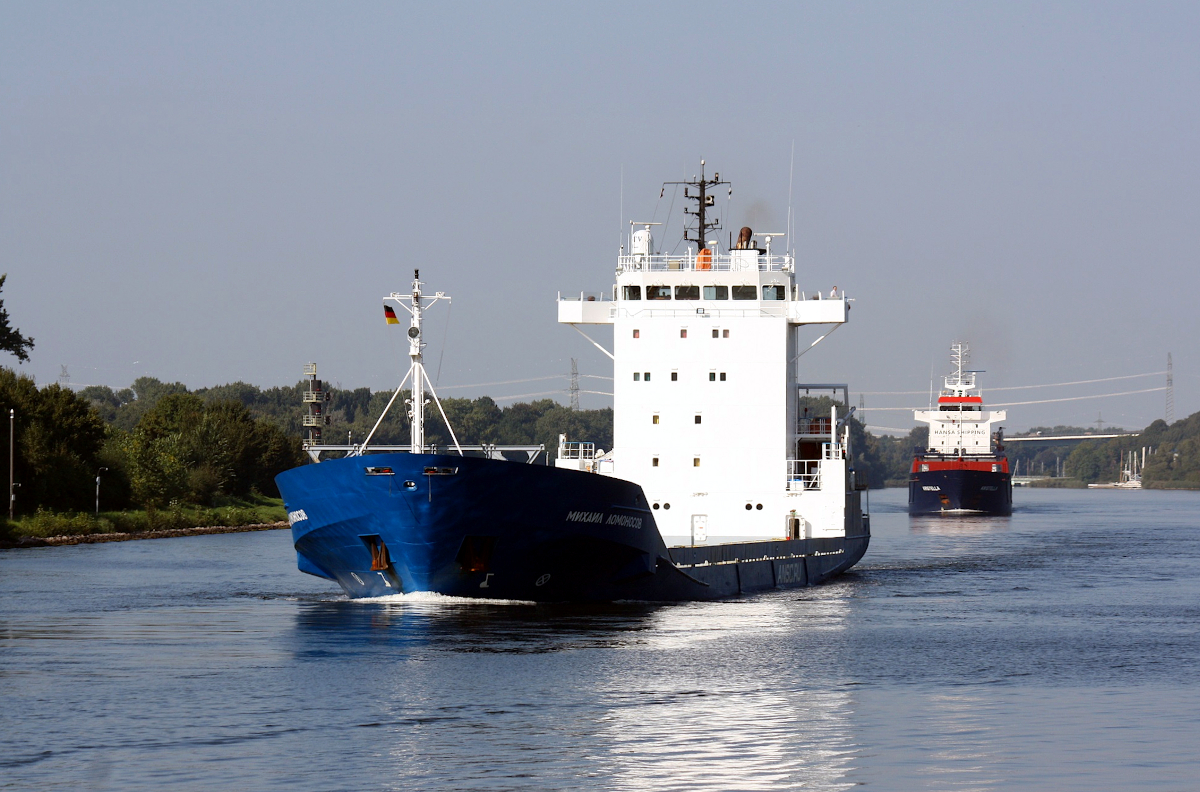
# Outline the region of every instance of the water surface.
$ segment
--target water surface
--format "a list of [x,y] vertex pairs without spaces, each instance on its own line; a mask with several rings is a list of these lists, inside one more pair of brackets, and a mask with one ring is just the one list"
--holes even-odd
[[257,790],[399,789],[904,790],[1195,790],[1200,776],[1200,493],[1018,490],[1012,518],[908,517],[903,490],[872,493],[874,539],[864,563],[832,584],[717,603],[586,607],[474,604],[428,598],[350,603],[330,583],[296,572],[286,530],[0,552],[0,789],[209,790],[226,783]]

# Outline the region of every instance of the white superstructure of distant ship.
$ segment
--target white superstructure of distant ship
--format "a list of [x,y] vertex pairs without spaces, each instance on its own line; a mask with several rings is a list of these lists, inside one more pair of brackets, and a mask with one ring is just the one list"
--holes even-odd
[[929,426],[927,447],[916,449],[909,479],[909,508],[912,513],[955,512],[962,511],[1008,515],[1012,508],[1012,482],[1007,459],[1003,454],[1003,429],[992,431],[991,426],[1007,419],[1006,411],[984,411],[982,394],[976,389],[976,371],[968,370],[969,345],[956,341],[950,349],[954,373],[944,379],[944,388],[938,396],[936,409],[914,411],[914,420]]

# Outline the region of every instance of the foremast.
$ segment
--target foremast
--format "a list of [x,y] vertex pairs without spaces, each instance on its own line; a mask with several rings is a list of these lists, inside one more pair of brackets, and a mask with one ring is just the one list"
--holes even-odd
[[451,298],[438,290],[433,296],[423,295],[421,288],[423,284],[419,279],[419,270],[415,270],[410,293],[391,293],[385,300],[385,316],[389,324],[400,324],[394,313],[386,303],[389,299],[410,313],[410,326],[408,330],[410,366],[408,371],[364,442],[357,449],[358,454],[364,453],[371,439],[406,384],[411,381],[411,395],[406,401],[410,423],[410,452],[415,453],[424,453],[426,449],[424,426],[427,389],[445,422],[458,453],[462,456],[463,450],[458,440],[423,366],[423,350],[422,327],[423,311],[439,301],[450,302]]

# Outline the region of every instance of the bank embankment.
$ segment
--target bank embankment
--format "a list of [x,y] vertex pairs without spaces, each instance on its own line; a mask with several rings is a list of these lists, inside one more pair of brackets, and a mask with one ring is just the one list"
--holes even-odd
[[209,526],[135,532],[117,532],[41,537],[28,536],[8,539],[0,538],[0,549],[11,549],[113,542],[148,539],[159,539],[203,535],[286,529],[289,524],[285,521],[235,526]]

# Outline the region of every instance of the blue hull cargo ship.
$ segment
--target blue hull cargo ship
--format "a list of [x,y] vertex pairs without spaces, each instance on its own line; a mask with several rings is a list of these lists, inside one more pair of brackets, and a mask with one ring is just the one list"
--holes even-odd
[[[801,383],[796,362],[806,349],[799,335],[806,326],[832,326],[819,340],[848,319],[849,303],[843,294],[799,291],[792,254],[771,254],[771,237],[744,227],[726,251],[708,235],[720,226],[711,212],[713,189],[728,183],[702,174],[684,186],[685,198],[696,203],[683,237],[697,244],[680,255],[656,252],[649,224],[633,232],[619,259],[613,294],[558,299],[560,324],[613,326],[613,363],[615,448],[607,452],[561,435],[554,464],[536,464],[542,447],[462,445],[451,431],[452,446],[435,448],[424,442],[426,395],[442,410],[422,365],[422,312],[446,295],[423,296],[418,277],[409,292],[384,298],[387,323],[398,324],[392,302],[409,312],[410,368],[391,400],[409,383],[410,446],[371,446],[371,433],[361,445],[326,445],[311,431],[306,448],[314,463],[278,475],[301,571],[336,581],[352,598],[424,591],[459,597],[536,601],[707,600],[764,590],[816,584],[852,567],[868,549],[869,523],[850,452],[846,385]],[[320,385],[310,386],[307,426],[322,426]],[[842,400],[826,399],[820,415],[808,411],[812,393],[839,393]],[[505,458],[526,451],[527,462]]]

